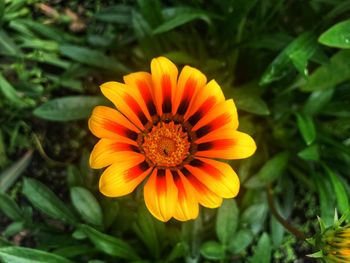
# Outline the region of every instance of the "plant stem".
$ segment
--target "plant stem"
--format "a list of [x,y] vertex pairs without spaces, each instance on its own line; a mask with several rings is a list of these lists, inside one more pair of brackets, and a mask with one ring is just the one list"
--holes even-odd
[[288,231],[294,235],[299,239],[305,241],[307,237],[306,236],[303,232],[300,231],[292,225],[285,219],[282,217],[276,209],[273,198],[273,192],[271,188],[271,185],[268,185],[267,187],[268,203],[270,210],[273,215]]

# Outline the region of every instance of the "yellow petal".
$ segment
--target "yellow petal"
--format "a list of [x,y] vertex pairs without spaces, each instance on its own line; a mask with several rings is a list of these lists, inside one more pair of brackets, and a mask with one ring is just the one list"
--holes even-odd
[[205,86],[206,82],[206,78],[204,74],[198,70],[189,66],[185,66],[182,70],[180,74],[174,96],[173,96],[172,104],[173,102],[172,109],[173,116],[177,113],[183,116],[187,111],[189,107],[190,103],[192,99],[196,94],[199,91]]
[[208,84],[198,90],[196,94],[192,99],[190,103],[189,108],[184,117],[185,120],[188,120],[191,124],[193,126],[205,115],[217,104],[225,101],[225,98],[220,86],[219,86],[215,80],[211,80]]
[[246,158],[250,156],[254,153],[256,149],[256,145],[252,137],[245,133],[240,132],[229,128],[215,130],[207,135],[202,137],[196,141],[198,151],[196,152],[196,156],[199,156],[211,158],[232,159],[239,159]]
[[137,139],[139,131],[135,126],[119,112],[116,110],[108,107],[102,106],[95,107],[89,120],[89,128],[94,135],[99,138],[106,138],[116,140],[116,141],[130,143],[130,144],[134,143]]
[[151,60],[151,71],[153,83],[153,96],[155,100],[158,114],[161,115],[164,113],[171,113],[172,109],[172,99],[175,95],[175,91],[177,82],[178,70],[176,66],[168,59],[164,57],[159,57]]
[[105,97],[109,99],[116,107],[119,111],[125,115],[131,122],[139,128],[143,129],[147,122],[152,120],[149,114],[146,106],[137,88],[133,86],[126,85],[122,83],[110,81],[105,83],[100,86],[101,90]]
[[202,206],[210,208],[216,208],[222,205],[222,197],[219,196],[212,191],[203,183],[198,180],[190,171],[185,168],[181,168],[180,174],[183,174],[192,186],[194,188],[197,198],[198,201]]
[[90,158],[90,164],[91,168],[98,169],[105,167],[117,162],[123,162],[129,159],[132,160],[139,161],[144,159],[143,155],[139,153],[138,145],[134,142],[131,144],[103,138],[99,140],[99,141],[94,147],[91,153]]
[[183,166],[187,169],[200,181],[208,187],[212,191],[219,196],[225,198],[233,198],[238,194],[240,186],[239,179],[237,175],[233,170],[231,166],[226,163],[204,158],[196,158],[187,165]]
[[165,222],[169,220],[174,214],[177,201],[178,192],[176,187],[172,176],[169,170],[159,169],[155,169],[145,185],[144,190],[144,197],[146,205],[151,214],[159,220]]
[[99,186],[101,193],[107,196],[112,197],[117,197],[126,195],[132,192],[145,178],[151,171],[151,169],[145,160],[139,160],[135,161],[130,159],[122,162],[115,163],[107,168],[103,173],[100,179]]
[[178,190],[178,199],[174,213],[174,218],[180,221],[185,221],[197,218],[198,217],[199,209],[197,197],[194,189],[192,185],[188,181],[185,176],[181,174],[176,171],[172,172],[174,179],[175,184]]
[[233,101],[234,100],[227,100],[218,104],[217,104],[198,121],[192,129],[194,131],[195,131],[198,138],[202,137],[207,134],[217,129],[221,129],[225,127],[229,127],[235,130],[238,126],[238,119],[237,110]]
[[153,86],[152,77],[150,73],[146,72],[135,72],[137,73],[132,73],[125,76],[124,77],[124,81],[127,85],[135,87],[138,89],[147,107],[149,115],[153,116],[157,114],[156,108],[153,96]]

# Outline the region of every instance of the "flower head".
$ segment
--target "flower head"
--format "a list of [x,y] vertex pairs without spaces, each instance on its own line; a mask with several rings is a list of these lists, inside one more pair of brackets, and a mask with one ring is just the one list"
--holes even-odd
[[331,228],[329,229],[322,235],[321,242],[323,244],[322,249],[325,261],[331,263],[346,263],[350,262],[350,225],[345,225],[347,226],[336,228],[337,229]]
[[167,221],[172,217],[182,221],[198,217],[199,204],[211,208],[220,207],[223,198],[231,198],[236,196],[239,190],[239,179],[229,164],[212,159],[238,159],[248,157],[254,153],[256,147],[253,139],[247,134],[237,131],[238,125],[237,111],[233,100],[226,100],[219,85],[213,80],[208,83],[205,76],[197,69],[187,66],[183,68],[179,76],[177,67],[165,57],[159,57],[151,61],[151,74],[146,72],[135,72],[124,77],[124,83],[108,82],[101,85],[101,92],[116,106],[117,110],[108,107],[96,106],[89,121],[89,128],[100,140],[95,146],[90,157],[90,164],[92,168],[108,167],[101,176],[99,186],[102,193],[107,196],[116,197],[131,193],[142,181],[147,179],[144,189],[144,197],[147,208],[158,220]]

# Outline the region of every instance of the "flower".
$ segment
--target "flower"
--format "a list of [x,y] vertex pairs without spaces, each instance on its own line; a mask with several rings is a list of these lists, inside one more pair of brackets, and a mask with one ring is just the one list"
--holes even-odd
[[100,191],[106,196],[117,197],[129,194],[143,181],[148,178],[144,188],[144,199],[147,207],[153,216],[162,221],[167,221],[172,217],[181,221],[197,218],[200,204],[210,208],[220,207],[223,198],[234,198],[239,190],[239,178],[229,164],[212,159],[239,159],[251,156],[256,148],[254,140],[247,134],[237,131],[238,125],[237,111],[233,100],[226,100],[219,85],[213,80],[208,83],[205,76],[198,70],[189,66],[184,67],[178,77],[178,68],[166,57],[158,57],[151,61],[151,73],[143,72],[132,73],[124,77],[124,83],[108,82],[101,85],[101,92],[115,105],[118,110],[103,106],[96,106],[89,121],[89,128],[100,140],[95,146],[90,157],[90,166],[97,169],[107,167],[101,176],[99,184]]
[[323,244],[322,248],[323,258],[326,262],[333,263],[342,263],[342,262],[346,263],[350,262],[350,225],[348,224],[343,227],[335,228],[337,229],[332,228],[328,229],[323,235],[321,239],[321,243]]

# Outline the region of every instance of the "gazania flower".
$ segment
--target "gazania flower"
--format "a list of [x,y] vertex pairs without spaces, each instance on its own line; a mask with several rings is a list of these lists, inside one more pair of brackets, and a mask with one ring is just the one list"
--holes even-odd
[[328,229],[323,236],[321,241],[323,245],[322,250],[324,256],[323,259],[328,263],[350,263],[350,225],[346,225],[346,226],[335,229]]
[[245,158],[253,154],[256,148],[254,141],[249,135],[237,131],[238,125],[237,111],[233,100],[226,100],[219,85],[213,80],[208,83],[205,76],[198,70],[189,66],[184,67],[178,77],[178,68],[164,56],[151,61],[151,74],[146,72],[135,72],[124,77],[124,83],[108,82],[101,85],[101,91],[115,106],[117,110],[108,107],[96,106],[89,121],[89,127],[93,134],[100,139],[91,153],[90,166],[95,169],[108,167],[101,176],[99,186],[101,192],[106,196],[115,197],[129,194],[142,182],[146,180],[144,188],[144,200],[149,211],[159,220],[166,221],[173,217],[182,221],[193,219],[198,216],[199,204],[211,208],[220,207],[223,198],[231,198],[236,196],[239,190],[239,179],[229,164],[214,159],[236,159]]

